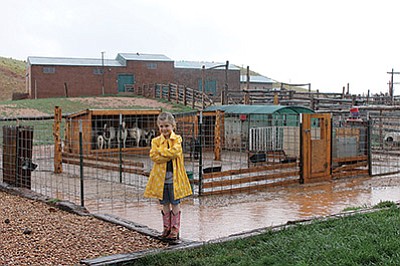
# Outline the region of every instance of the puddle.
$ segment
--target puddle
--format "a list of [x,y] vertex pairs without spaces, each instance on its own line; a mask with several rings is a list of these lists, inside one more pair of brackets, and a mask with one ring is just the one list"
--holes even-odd
[[[259,192],[220,196],[194,197],[185,200],[182,205],[181,237],[187,239],[198,241],[205,241],[259,228],[286,223],[288,221],[329,215],[338,213],[349,207],[371,206],[383,201],[400,201],[400,176],[386,177],[360,178],[338,180],[324,183],[305,185],[296,185],[291,187],[270,189]],[[138,202],[124,208],[114,208],[112,214],[161,231],[162,223],[159,204],[155,201],[149,202]]]

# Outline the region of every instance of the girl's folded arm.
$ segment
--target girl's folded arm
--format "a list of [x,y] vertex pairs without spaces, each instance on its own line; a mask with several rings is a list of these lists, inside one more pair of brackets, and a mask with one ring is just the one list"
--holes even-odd
[[181,146],[182,139],[180,136],[175,142],[174,140],[174,144],[169,147],[171,148],[160,150],[160,155],[169,159],[169,160],[174,159],[180,155],[181,153],[182,155],[182,144]]

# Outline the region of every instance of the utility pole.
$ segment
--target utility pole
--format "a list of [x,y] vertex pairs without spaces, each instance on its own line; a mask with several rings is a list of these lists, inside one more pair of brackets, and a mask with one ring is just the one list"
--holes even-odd
[[105,91],[105,81],[104,77],[105,73],[104,66],[104,53],[106,52],[102,51],[101,53],[102,65],[102,94],[104,97]]
[[[394,92],[393,85],[395,84],[394,81],[394,74],[400,74],[400,72],[394,72],[394,69],[392,68],[391,72],[388,72],[386,73],[391,75],[391,79],[389,85],[389,94],[392,104],[394,101]],[[400,83],[395,83],[398,84]]]
[[201,93],[202,106],[201,110],[203,111],[205,107],[204,99],[205,87],[205,65],[202,65],[202,73],[201,71],[202,77],[202,95]]
[[225,80],[224,91],[224,95],[222,104],[228,104],[228,73],[229,65],[229,61],[226,61],[225,72]]

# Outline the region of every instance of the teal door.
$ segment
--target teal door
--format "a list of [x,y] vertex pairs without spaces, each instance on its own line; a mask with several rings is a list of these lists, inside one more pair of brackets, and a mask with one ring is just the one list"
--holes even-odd
[[126,85],[133,85],[134,83],[134,76],[131,74],[119,74],[118,77],[118,92],[125,92],[125,89]]

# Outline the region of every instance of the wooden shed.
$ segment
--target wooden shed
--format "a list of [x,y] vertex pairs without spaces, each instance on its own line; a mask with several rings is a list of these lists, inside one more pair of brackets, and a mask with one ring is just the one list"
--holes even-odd
[[[117,110],[95,109],[89,109],[69,115],[66,119],[64,142],[64,152],[78,154],[80,150],[80,132],[82,132],[82,146],[83,154],[87,154],[103,152],[118,151],[120,148],[124,151],[141,151],[149,149],[149,142],[135,142],[130,132],[134,129],[139,128],[143,134],[151,131],[158,132],[157,127],[157,117],[161,112],[161,110],[141,110],[125,109]],[[99,145],[100,136],[105,136],[105,128],[113,130],[114,134],[111,138],[110,145]],[[120,145],[118,141],[118,130],[126,128],[125,135],[125,146],[122,142],[123,138]]]

